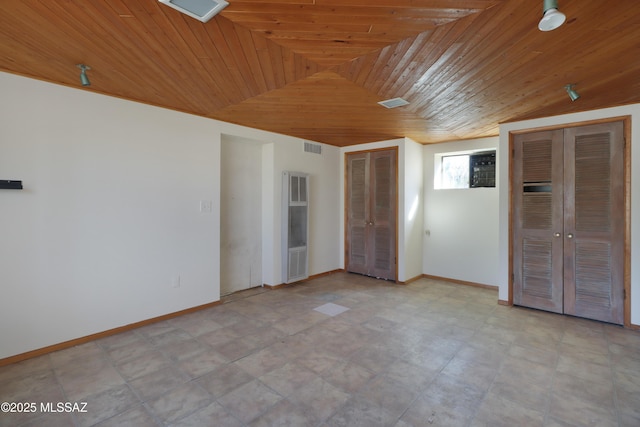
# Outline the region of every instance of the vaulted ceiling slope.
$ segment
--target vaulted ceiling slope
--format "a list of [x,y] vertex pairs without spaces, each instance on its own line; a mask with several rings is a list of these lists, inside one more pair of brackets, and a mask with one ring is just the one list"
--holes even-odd
[[[501,122],[540,117],[640,102],[640,2],[636,0],[559,0],[560,10],[567,15],[567,23],[555,31],[543,33],[536,28],[542,13],[542,0],[229,0],[229,6],[205,24],[153,0],[14,0],[0,2],[0,70],[80,88],[78,63],[88,64],[91,85],[87,90],[339,146],[357,144],[407,136],[423,144],[496,135]],[[377,103],[397,96],[406,99],[411,105],[388,110]],[[582,98],[572,103],[563,88],[572,82]]]

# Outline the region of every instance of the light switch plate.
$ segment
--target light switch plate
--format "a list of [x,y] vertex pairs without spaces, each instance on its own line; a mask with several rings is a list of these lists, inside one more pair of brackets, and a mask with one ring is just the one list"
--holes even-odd
[[203,213],[211,213],[212,211],[212,201],[210,200],[201,200],[200,203],[200,212]]

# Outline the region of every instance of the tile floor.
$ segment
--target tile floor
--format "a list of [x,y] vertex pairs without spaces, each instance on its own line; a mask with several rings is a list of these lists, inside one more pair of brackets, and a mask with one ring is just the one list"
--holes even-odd
[[[256,289],[235,294],[216,307],[0,368],[0,402],[36,402],[36,413],[0,413],[0,426],[231,426],[353,427],[506,426],[640,426],[640,333],[607,324],[524,309],[499,306],[495,291],[424,279],[403,286],[349,274],[339,273],[277,290]],[[86,403],[86,413],[42,412],[39,404],[47,402]]]

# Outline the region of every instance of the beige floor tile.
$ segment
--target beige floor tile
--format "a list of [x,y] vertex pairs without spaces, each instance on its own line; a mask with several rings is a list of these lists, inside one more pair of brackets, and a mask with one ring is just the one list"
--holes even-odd
[[477,413],[472,422],[470,427],[540,427],[544,426],[544,411],[536,411],[492,393],[489,393],[485,398],[479,408]]
[[190,337],[189,339],[173,342],[159,346],[157,348],[173,361],[182,361],[193,357],[196,355],[211,349],[208,345],[204,344],[197,340]]
[[294,394],[289,397],[289,400],[296,405],[301,405],[306,413],[311,413],[316,420],[325,420],[334,413],[349,399],[350,395],[342,391],[321,378],[316,379],[298,389]]
[[195,381],[211,394],[215,399],[222,397],[249,382],[255,379],[252,376],[234,364],[230,364],[221,367],[215,370],[210,373],[199,378]]
[[190,357],[180,361],[176,365],[181,371],[185,373],[191,378],[197,378],[214,370],[228,363],[228,360],[214,350],[209,349],[195,354]]
[[290,362],[285,365],[277,369],[271,371],[260,377],[260,381],[279,394],[284,397],[288,397],[301,387],[316,379],[318,375],[312,371],[295,362]]
[[352,361],[340,361],[332,367],[324,372],[323,377],[329,383],[348,393],[354,393],[360,389],[377,375],[372,371]]
[[122,364],[132,360],[154,350],[155,348],[152,344],[142,339],[138,339],[115,347],[111,347],[105,350],[107,354],[114,364]]
[[129,344],[136,342],[144,341],[145,338],[135,330],[131,330],[133,331],[128,331],[109,336],[98,340],[96,342],[99,346],[106,350],[111,350]]
[[563,396],[571,396],[584,401],[600,406],[613,409],[615,405],[613,381],[604,378],[597,381],[593,381],[560,372],[555,372],[553,379],[553,392],[552,401],[556,402],[562,399]]
[[375,405],[384,408],[390,420],[398,420],[403,413],[407,410],[417,395],[416,391],[407,389],[400,383],[386,376],[378,376],[358,392],[357,396],[371,402]]
[[74,414],[79,426],[92,426],[141,404],[137,396],[133,393],[128,385],[124,384],[82,399],[86,404],[86,412],[79,412]]
[[119,385],[124,384],[124,379],[112,365],[110,361],[104,356],[89,358],[78,360],[77,359],[55,369],[56,375],[67,397],[71,401],[79,401],[83,398],[112,388]]
[[188,379],[183,373],[172,367],[156,371],[130,381],[129,384],[143,402],[145,402],[169,392],[170,391],[177,388],[186,383]]
[[467,426],[473,418],[484,397],[484,393],[465,382],[450,376],[440,374],[411,405],[401,419],[413,427],[430,425],[439,426]]
[[417,366],[402,360],[398,360],[391,365],[386,371],[381,374],[385,377],[393,380],[412,392],[418,392],[424,390],[428,385],[438,374],[440,370]]
[[162,426],[141,404],[120,414],[106,420],[96,425],[96,427],[121,427],[125,426],[138,427],[160,427]]
[[174,331],[175,327],[171,325],[170,321],[163,321],[159,322],[156,322],[136,329],[136,332],[142,335],[147,338],[155,337],[156,336],[161,335],[167,332]]
[[229,414],[218,402],[214,402],[171,425],[171,427],[203,427],[207,426],[224,427],[243,427],[243,424],[236,418]]
[[529,361],[540,364],[544,366],[553,367],[557,366],[559,356],[559,352],[553,348],[549,349],[527,346],[529,345],[514,344],[510,346],[508,355],[511,357]]
[[611,409],[600,406],[596,406],[582,399],[571,396],[567,396],[562,398],[556,398],[552,399],[551,407],[549,413],[551,417],[565,423],[570,426],[614,427],[618,425],[618,417]]
[[234,340],[241,338],[237,333],[226,327],[223,327],[201,335],[197,339],[199,341],[210,346],[215,349],[219,346]]
[[470,360],[459,357],[453,357],[442,370],[442,373],[468,383],[472,385],[479,390],[486,391],[492,384],[499,370],[498,367],[494,366],[486,365],[475,360]]
[[[393,426],[395,422],[395,417],[389,414],[384,407],[382,407],[375,403],[360,396],[355,396],[339,409],[331,418],[326,421],[326,425],[330,427],[378,427]],[[419,426],[426,426],[424,423]]]
[[38,370],[38,371],[20,376],[14,377],[3,382],[0,388],[0,402],[29,402],[49,396],[61,391],[59,385],[53,370]]
[[606,325],[604,328],[603,332],[611,344],[615,344],[627,348],[632,351],[634,351],[640,358],[640,331],[630,331],[620,326]]
[[244,317],[246,318],[242,319],[227,327],[227,328],[238,336],[241,337],[255,333],[259,331],[263,328],[270,325],[266,323],[258,320]]
[[249,423],[266,411],[272,406],[282,399],[282,397],[268,388],[258,380],[253,380],[218,399],[218,401],[227,411],[240,420],[245,423]]
[[[0,366],[0,384],[6,384],[11,380],[16,378],[20,379],[39,372],[51,370],[52,366],[50,360],[50,355],[44,355],[30,359],[29,359],[16,363],[4,366]],[[0,393],[2,393],[1,388]]]
[[[553,367],[547,367],[543,365],[523,359],[516,358],[508,356],[504,362],[490,389],[492,394],[506,400],[517,403],[525,407],[544,413],[547,408],[552,389],[555,372]],[[522,386],[526,383],[526,387]]]
[[283,358],[281,354],[272,348],[266,348],[234,362],[238,366],[245,371],[257,378],[262,376],[284,365],[287,361],[287,359]]
[[232,362],[247,356],[255,351],[256,347],[252,342],[245,341],[241,338],[239,338],[213,347],[213,349],[226,359]]
[[102,348],[95,342],[90,342],[83,344],[66,349],[54,352],[49,355],[52,363],[53,367],[57,367],[65,365],[75,360],[80,360],[90,358],[97,357],[103,354]]
[[322,375],[344,361],[344,359],[322,348],[311,351],[294,360],[299,364],[309,369],[318,375]]
[[[0,427],[51,426],[214,426],[219,427],[305,426],[326,427],[536,426],[555,427],[600,426],[637,427],[640,421],[640,333],[613,325],[523,308],[496,305],[497,292],[422,278],[405,286],[344,273],[338,273],[273,290],[259,288],[225,297],[220,305],[0,368],[0,401],[66,402],[85,399],[91,412],[86,414],[0,413]],[[313,310],[329,302],[350,308],[334,317]]]
[[355,363],[373,372],[378,373],[388,368],[397,358],[396,352],[392,349],[386,348],[381,345],[375,345],[373,346],[367,345],[356,351],[349,359]]
[[146,403],[151,413],[161,421],[167,424],[173,423],[212,403],[213,399],[207,392],[195,383],[187,383],[161,396],[151,400]]
[[160,347],[178,343],[184,342],[192,338],[188,333],[184,331],[171,326],[170,328],[156,335],[149,337],[149,341],[156,346]]
[[549,415],[555,419],[567,422],[573,425],[616,426],[618,422],[618,416],[616,412],[612,381],[594,382],[562,373],[557,373],[554,377],[554,388],[549,411]]
[[[23,424],[10,424],[13,426],[20,425],[20,427],[65,427],[74,426],[73,415],[69,413],[45,413],[39,417],[28,422]],[[0,425],[2,425],[1,421]]]
[[258,329],[256,332],[245,336],[241,339],[250,346],[256,349],[261,349],[269,346],[275,343],[287,335],[272,326],[269,326]]
[[282,427],[315,427],[318,422],[314,415],[303,407],[294,404],[287,400],[281,400],[259,417],[253,420],[248,427],[271,427],[275,426]]
[[152,351],[125,363],[116,366],[116,368],[125,380],[129,381],[170,366],[171,362],[164,354],[157,350],[152,350]]
[[178,329],[182,330],[194,337],[201,335],[205,333],[220,329],[222,325],[208,318],[206,314],[202,312],[196,312],[173,318],[168,321],[171,325]]
[[[563,373],[586,379],[586,380],[597,381],[602,378],[610,377],[612,371],[608,361],[608,357],[587,358],[577,357],[573,355],[560,354],[557,366],[557,371]],[[593,360],[597,360],[597,362],[590,362],[589,359]]]

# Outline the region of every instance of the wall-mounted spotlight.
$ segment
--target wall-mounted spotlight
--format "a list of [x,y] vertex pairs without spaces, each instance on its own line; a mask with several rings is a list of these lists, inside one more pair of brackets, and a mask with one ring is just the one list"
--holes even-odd
[[86,73],[86,71],[91,69],[92,68],[84,64],[77,64],[77,67],[81,69],[80,78],[80,79],[82,86],[89,86],[92,84],[91,83]]
[[562,13],[558,11],[558,0],[544,0],[543,7],[543,16],[538,25],[539,31],[550,31],[556,29],[562,25],[566,21],[566,16]]
[[576,85],[574,84],[569,84],[565,86],[565,88],[571,100],[574,101],[581,97],[580,96],[573,88]]

